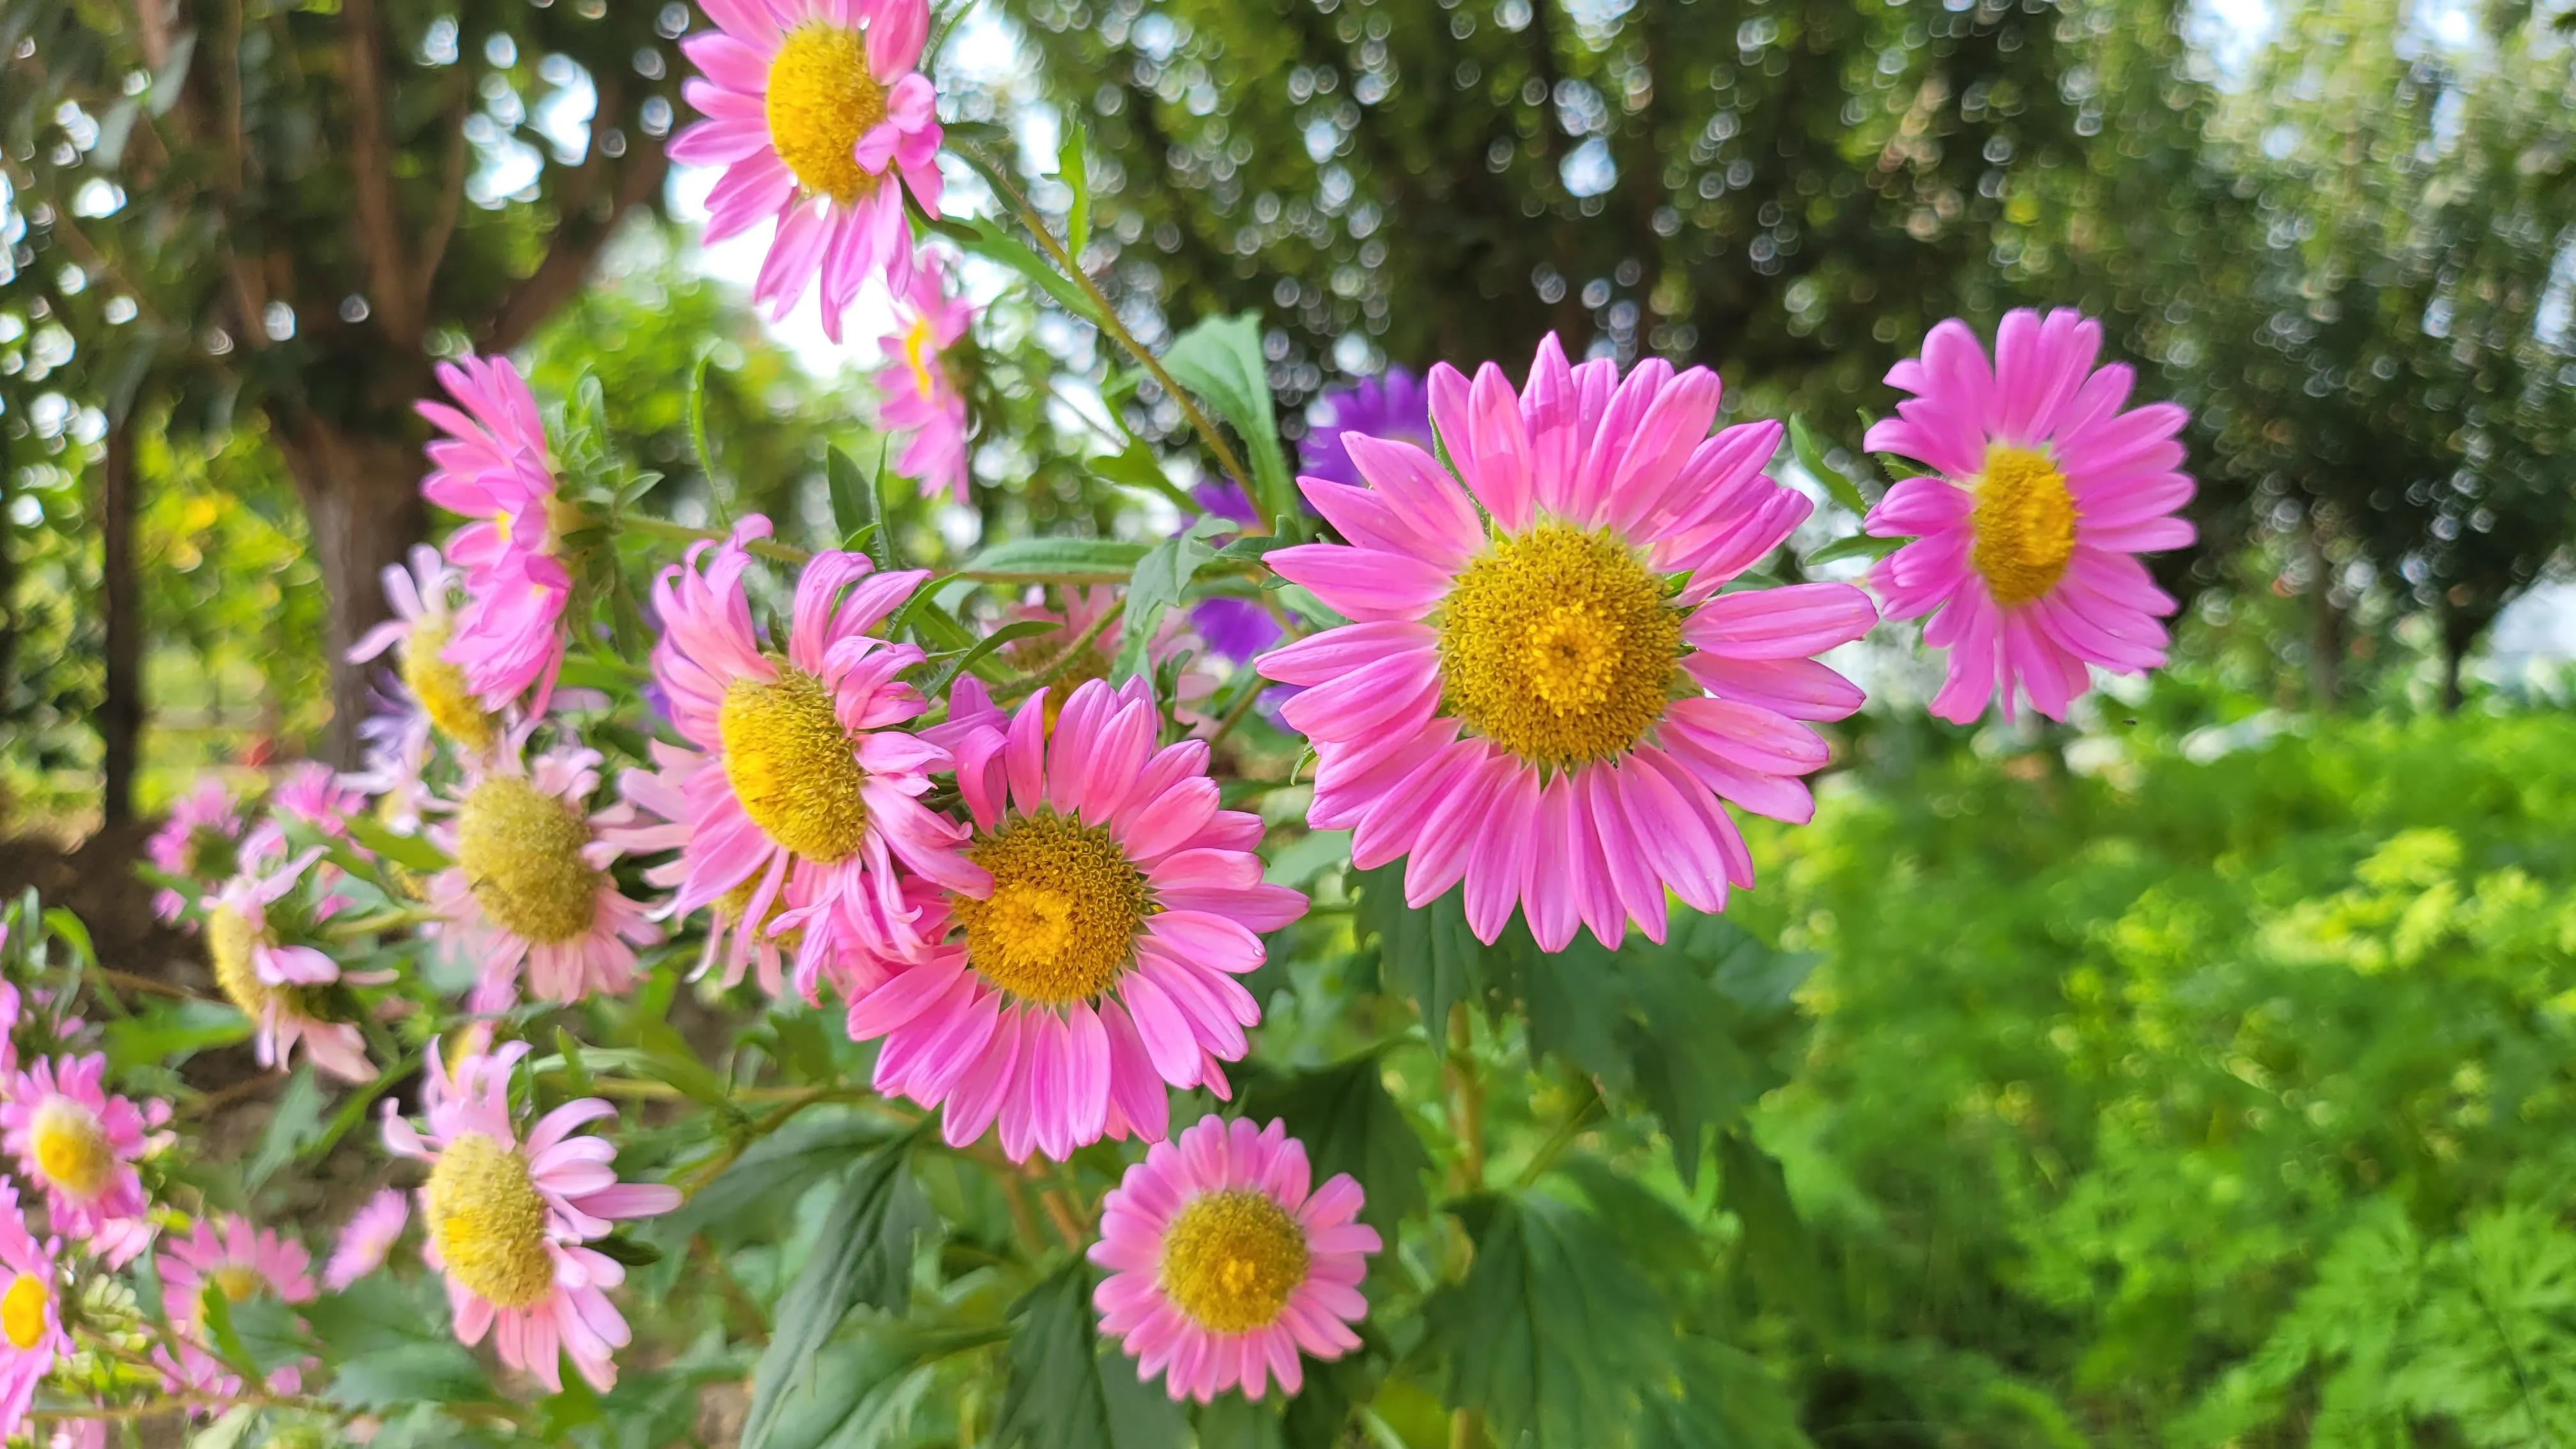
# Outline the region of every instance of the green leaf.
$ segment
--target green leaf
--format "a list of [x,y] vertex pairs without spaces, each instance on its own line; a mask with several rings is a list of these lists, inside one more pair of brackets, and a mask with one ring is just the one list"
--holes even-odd
[[1382,978],[1388,990],[1418,1002],[1425,1025],[1437,1037],[1446,1030],[1450,1004],[1481,995],[1485,982],[1485,946],[1475,938],[1465,919],[1462,888],[1455,888],[1418,910],[1405,905],[1403,882],[1404,865],[1401,861],[1352,874],[1355,891],[1354,930],[1361,943],[1377,942]]
[[1123,540],[1050,536],[1007,540],[983,549],[961,568],[962,575],[980,580],[1073,583],[1126,582],[1149,552],[1148,544]]
[[237,1405],[227,1410],[210,1424],[195,1433],[188,1441],[188,1449],[238,1449],[258,1419],[260,1408],[252,1405]]
[[665,1255],[659,1246],[617,1233],[591,1241],[588,1247],[627,1267],[644,1267],[660,1262]]
[[270,1176],[319,1136],[326,1099],[309,1064],[297,1067],[277,1102],[259,1144],[245,1171],[245,1190],[256,1193]]
[[1244,461],[1252,473],[1253,490],[1265,516],[1275,518],[1298,509],[1293,485],[1282,454],[1258,317],[1252,313],[1207,318],[1177,337],[1160,358],[1172,378],[1199,394],[1238,432],[1249,455]]
[[1907,540],[1900,538],[1882,538],[1864,534],[1855,534],[1831,542],[1809,553],[1803,561],[1809,567],[1859,557],[1874,559],[1883,558],[1905,544]]
[[1078,260],[1086,247],[1090,231],[1091,195],[1087,162],[1087,131],[1079,122],[1067,124],[1058,159],[1058,177],[1072,192],[1067,217],[1066,251]]
[[1203,517],[1150,551],[1136,564],[1128,586],[1122,623],[1122,642],[1112,674],[1113,681],[1124,681],[1145,668],[1146,652],[1166,610],[1178,604],[1198,569],[1215,554],[1205,536],[1233,526],[1226,520]]
[[637,1033],[637,1045],[647,1054],[643,1069],[699,1104],[727,1112],[734,1111],[726,1081],[706,1065],[673,1026],[659,1020],[640,1023]]
[[451,1403],[486,1401],[493,1397],[486,1375],[471,1354],[453,1341],[416,1341],[379,1347],[340,1359],[324,1397],[356,1412],[398,1410],[420,1402]]
[[1187,1420],[1161,1389],[1139,1381],[1136,1360],[1098,1339],[1092,1296],[1094,1278],[1086,1262],[1075,1257],[1032,1290],[1013,1309],[1016,1328],[1006,1351],[1008,1375],[991,1443],[993,1449],[1178,1449],[1187,1434]]
[[1793,453],[1803,471],[1824,487],[1837,504],[1858,516],[1867,516],[1870,505],[1855,483],[1827,461],[1822,447],[1801,416],[1791,415],[1788,428]]
[[49,935],[68,943],[84,969],[95,969],[99,962],[90,932],[79,916],[67,908],[56,907],[46,909],[40,917]]
[[444,870],[452,863],[448,856],[423,837],[397,833],[369,814],[354,813],[344,818],[349,834],[357,843],[376,856],[418,873],[432,873]]
[[977,666],[1000,649],[1019,640],[1036,636],[1062,632],[1063,626],[1055,620],[1027,619],[1008,623],[981,638],[969,649],[942,667],[923,693],[934,699],[943,696],[958,675]]
[[293,1307],[272,1296],[263,1295],[230,1305],[231,1321],[248,1363],[266,1373],[310,1355],[313,1347],[304,1336],[300,1318]]
[[252,1021],[227,1003],[192,999],[153,998],[140,1006],[133,1015],[110,1023],[105,1027],[104,1048],[112,1070],[119,1073],[144,1065],[174,1065],[200,1051],[245,1041],[252,1035]]
[[886,1144],[897,1134],[876,1120],[815,1109],[778,1132],[753,1144],[730,1166],[671,1213],[647,1222],[654,1237],[667,1245],[681,1242],[701,1230],[725,1242],[738,1242],[784,1214],[814,1185],[849,1167],[856,1158]]
[[1448,1360],[1443,1403],[1484,1412],[1500,1445],[1572,1445],[1604,1442],[1604,1427],[1635,1422],[1647,1391],[1667,1376],[1674,1354],[1673,1324],[1647,1283],[1626,1260],[1615,1232],[1590,1212],[1555,1198],[1526,1192],[1472,1197],[1454,1207],[1475,1242],[1474,1260],[1465,1280],[1436,1294],[1425,1310],[1433,1340]]
[[1720,1135],[1718,1147],[1722,1180],[1721,1204],[1741,1221],[1743,1232],[1739,1253],[1765,1300],[1787,1308],[1810,1323],[1824,1323],[1831,1313],[1815,1248],[1790,1199],[1779,1163],[1754,1144],[1743,1130],[1732,1130]]
[[706,422],[706,380],[713,354],[711,349],[700,353],[693,368],[687,400],[687,429],[695,460],[712,496],[721,496],[722,488],[710,445]]
[[762,1449],[790,1401],[811,1390],[817,1355],[851,1308],[864,1303],[900,1315],[909,1307],[914,1238],[935,1231],[937,1223],[907,1167],[910,1138],[880,1148],[857,1163],[828,1214],[808,1260],[779,1302],[774,1333],[753,1374],[753,1394],[741,1440],[742,1449]]
[[813,1390],[783,1411],[768,1440],[768,1449],[866,1449],[907,1442],[899,1435],[913,1411],[936,1379],[928,1370],[942,1358],[1000,1340],[1007,1332],[999,1326],[930,1329],[880,1326],[863,1337],[833,1342],[818,1355]]
[[826,475],[836,526],[845,547],[865,531],[875,529],[879,538],[885,537],[878,493],[873,481],[863,475],[854,461],[840,447],[831,447],[826,453]]
[[1651,1397],[1639,1429],[1638,1449],[1815,1449],[1799,1425],[1798,1406],[1782,1384],[1754,1357],[1726,1344],[1702,1336],[1685,1339],[1680,1353],[1677,1391]]
[[926,222],[927,227],[942,234],[966,250],[1006,266],[1031,281],[1071,313],[1097,325],[1101,319],[1090,297],[1038,252],[991,220],[979,217],[951,217]]
[[201,1291],[195,1305],[216,1356],[229,1366],[249,1370],[257,1366],[233,1321],[233,1305],[228,1294],[222,1291]]
[[1370,1050],[1323,1068],[1282,1075],[1260,1074],[1247,1080],[1237,1113],[1259,1122],[1278,1117],[1307,1149],[1315,1182],[1321,1183],[1338,1173],[1350,1173],[1367,1193],[1361,1217],[1392,1244],[1397,1223],[1427,1203],[1422,1177],[1432,1166],[1429,1155],[1385,1086],[1379,1055]]

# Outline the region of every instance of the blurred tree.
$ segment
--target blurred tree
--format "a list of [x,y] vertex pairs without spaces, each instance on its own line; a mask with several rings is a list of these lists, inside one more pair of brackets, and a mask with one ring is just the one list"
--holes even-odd
[[[411,402],[431,390],[436,355],[514,347],[578,288],[619,219],[660,199],[684,6],[580,0],[347,0],[329,7],[290,0],[151,0],[72,6],[53,0],[5,0],[0,21],[8,84],[0,126],[11,205],[25,225],[10,262],[19,275],[71,272],[124,305],[122,325],[79,334],[121,374],[128,356],[169,401],[171,428],[223,430],[239,408],[256,408],[296,480],[333,605],[328,643],[336,657],[384,612],[376,575],[425,531]],[[364,673],[335,663],[335,741],[345,755],[364,705]]]

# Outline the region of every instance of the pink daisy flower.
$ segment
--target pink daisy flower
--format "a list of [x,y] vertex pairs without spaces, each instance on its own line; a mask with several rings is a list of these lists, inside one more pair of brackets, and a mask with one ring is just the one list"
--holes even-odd
[[977,311],[963,299],[948,295],[948,270],[937,254],[924,252],[914,261],[910,283],[899,303],[895,318],[903,327],[880,340],[888,362],[875,376],[881,428],[912,434],[896,466],[930,491],[945,487],[959,504],[969,501],[968,414],[965,399],[946,367],[943,355],[969,331]]
[[594,993],[616,995],[630,990],[638,974],[635,947],[661,939],[644,905],[621,895],[608,869],[621,853],[598,828],[610,818],[586,808],[600,781],[600,752],[571,744],[525,759],[525,744],[533,725],[521,725],[487,761],[470,762],[449,819],[431,827],[428,838],[456,863],[426,882],[427,903],[445,918],[435,929],[481,968],[469,1006],[480,1013],[502,1012],[514,1004],[523,967],[533,996],[568,1004]]
[[107,1425],[102,1418],[73,1418],[56,1421],[47,1440],[47,1449],[107,1449],[108,1441]]
[[408,1196],[398,1188],[384,1188],[371,1197],[346,1223],[322,1274],[322,1288],[336,1294],[380,1267],[404,1232],[409,1220]]
[[2069,309],[2012,312],[2002,321],[1993,368],[1973,332],[1955,318],[1933,327],[1920,358],[1897,363],[1885,380],[1911,395],[1867,432],[1864,448],[1916,459],[1939,476],[1902,479],[1870,511],[1864,529],[1874,536],[1916,538],[1875,565],[1869,579],[1894,619],[1931,615],[1925,642],[1949,650],[1946,681],[1930,708],[1939,718],[1968,724],[1998,697],[2009,719],[2018,693],[2053,720],[2090,687],[2089,665],[2130,674],[2162,665],[2169,635],[2158,619],[2175,613],[2178,602],[2156,586],[2135,555],[2189,545],[2196,530],[2173,513],[2194,496],[2178,434],[2189,415],[2171,402],[2124,409],[2135,375],[2123,364],[2093,367],[2102,336],[2099,324]]
[[[147,840],[146,853],[154,867],[166,874],[194,879],[217,879],[230,875],[245,827],[232,791],[220,777],[211,772],[201,775],[189,791],[174,803],[166,823]],[[184,912],[186,898],[174,889],[162,888],[152,897],[155,914],[165,922],[178,922]]]
[[461,575],[426,543],[412,548],[409,568],[388,565],[381,575],[393,617],[371,629],[349,652],[350,661],[363,662],[396,650],[396,671],[411,708],[397,717],[399,724],[386,744],[396,758],[424,752],[433,728],[470,753],[489,749],[497,735],[495,724],[463,670],[444,656],[457,627],[454,603]]
[[915,71],[929,33],[927,0],[712,0],[702,6],[719,30],[684,39],[682,48],[702,74],[684,85],[686,100],[705,116],[671,140],[672,160],[725,169],[708,196],[707,242],[717,242],[774,218],[777,227],[755,285],[755,300],[783,318],[820,276],[824,331],[837,343],[842,319],[866,279],[882,271],[896,291],[910,283],[913,243],[903,201],[906,190],[935,219],[943,186],[935,158],[942,141],[932,82]]
[[147,1128],[167,1118],[167,1104],[154,1101],[150,1115],[126,1098],[104,1091],[105,1054],[95,1053],[37,1061],[12,1078],[0,1107],[0,1143],[16,1157],[26,1178],[45,1190],[51,1227],[76,1239],[113,1266],[121,1266],[139,1253],[150,1239],[146,1200],[135,1164],[147,1148]]
[[1377,1231],[1355,1220],[1365,1194],[1348,1174],[1337,1175],[1311,1193],[1308,1155],[1277,1120],[1258,1130],[1249,1120],[1203,1117],[1173,1142],[1155,1144],[1103,1201],[1099,1240],[1087,1252],[1091,1261],[1111,1271],[1094,1292],[1102,1329],[1138,1359],[1143,1382],[1163,1374],[1170,1398],[1207,1402],[1232,1388],[1257,1401],[1275,1376],[1284,1396],[1302,1388],[1301,1352],[1322,1361],[1337,1359],[1361,1343],[1351,1326],[1368,1311],[1360,1287],[1367,1257],[1382,1248]]
[[[186,1236],[167,1240],[157,1260],[166,1309],[181,1339],[177,1356],[158,1348],[154,1356],[171,1391],[208,1392],[228,1397],[241,1393],[243,1380],[209,1351],[206,1340],[204,1300],[207,1294],[220,1293],[231,1304],[240,1304],[266,1293],[293,1305],[316,1297],[306,1247],[269,1229],[258,1229],[241,1216],[226,1214],[220,1227],[201,1218]],[[315,1362],[309,1359],[271,1369],[265,1386],[273,1393],[294,1393],[300,1389],[303,1371]]]
[[1260,1005],[1236,979],[1265,960],[1259,933],[1285,927],[1306,910],[1301,893],[1261,883],[1259,817],[1220,809],[1203,741],[1154,749],[1157,717],[1141,679],[1122,691],[1095,680],[1076,688],[1051,729],[1043,690],[1006,719],[975,685],[960,683],[944,735],[976,834],[968,856],[991,877],[990,892],[938,894],[924,906],[924,935],[936,943],[851,1000],[847,1028],[855,1041],[884,1037],[874,1076],[878,1091],[947,1109],[943,1129],[951,1144],[971,1143],[998,1119],[1003,1151],[1017,1161],[1034,1149],[1055,1160],[1104,1135],[1161,1138],[1167,1126],[1167,1086],[1228,1091],[1220,1063],[1241,1058]]
[[284,827],[286,820],[299,821],[328,838],[345,839],[348,834],[347,817],[367,808],[365,794],[342,780],[326,763],[307,761],[288,767],[268,797],[266,815],[244,838],[240,858],[249,867],[283,857],[290,848]]
[[[749,540],[768,534],[769,520],[756,515],[744,520],[723,547],[700,543],[656,582],[654,604],[665,631],[652,656],[676,729],[701,762],[681,776],[688,827],[681,882],[670,912],[681,917],[751,884],[735,915],[775,935],[801,930],[803,954],[825,962],[851,949],[901,959],[923,944],[898,879],[898,864],[954,891],[981,892],[985,874],[959,854],[964,828],[919,804],[932,772],[949,767],[946,751],[896,728],[928,708],[918,691],[898,677],[924,654],[870,633],[913,593],[927,572],[877,573],[865,554],[826,551],[814,557],[800,574],[785,640],[770,644],[754,630],[742,580]],[[792,908],[772,914],[784,890]]]
[[[689,979],[696,980],[720,969],[719,983],[729,990],[752,972],[761,990],[775,998],[785,989],[785,956],[802,942],[801,931],[772,934],[770,928],[779,915],[810,905],[813,876],[792,872],[783,879],[763,915],[755,920],[748,908],[761,879],[755,875],[713,902],[700,961]],[[602,837],[633,856],[683,851],[689,841],[689,780],[700,772],[720,768],[716,757],[656,740],[648,743],[654,767],[628,769],[619,778],[624,805],[602,816]],[[685,855],[645,870],[644,882],[660,890],[674,890],[685,882],[689,868]],[[809,983],[820,962],[806,973]]]
[[26,1423],[37,1387],[74,1349],[62,1322],[59,1299],[60,1285],[55,1263],[60,1244],[51,1238],[40,1243],[29,1230],[14,1184],[0,1180],[0,1267],[10,1275],[5,1289],[0,1289],[0,1437],[15,1435]]
[[1318,757],[1310,825],[1355,831],[1353,861],[1365,869],[1405,855],[1407,901],[1418,908],[1463,880],[1466,915],[1479,940],[1494,941],[1518,904],[1542,949],[1562,949],[1580,923],[1614,947],[1631,921],[1662,941],[1668,888],[1701,912],[1721,910],[1729,887],[1752,883],[1752,860],[1721,800],[1766,816],[1804,822],[1814,806],[1800,778],[1827,763],[1828,747],[1803,721],[1842,719],[1861,704],[1862,692],[1811,656],[1863,635],[1876,618],[1866,595],[1840,583],[1721,593],[1722,586],[1770,552],[1812,509],[1808,499],[1762,475],[1782,430],[1767,421],[1708,434],[1721,396],[1716,375],[1648,359],[1624,377],[1606,359],[1572,367],[1550,335],[1519,394],[1490,363],[1470,382],[1445,364],[1431,373],[1432,415],[1465,488],[1429,453],[1411,444],[1345,433],[1342,444],[1367,486],[1302,477],[1303,494],[1348,542],[1287,547],[1266,559],[1352,621],[1266,654],[1255,666],[1271,680],[1310,687],[1282,706],[1282,718],[1311,739]]
[[558,554],[558,499],[547,441],[533,394],[508,359],[469,357],[437,367],[438,380],[464,410],[431,399],[418,402],[415,409],[442,432],[426,448],[433,469],[421,484],[425,499],[470,521],[448,540],[448,556],[465,571],[466,597],[440,657],[458,667],[486,710],[497,711],[533,688],[530,712],[542,714],[565,655],[561,618],[570,594],[571,576]]
[[427,1235],[422,1258],[445,1276],[456,1336],[470,1347],[492,1331],[502,1361],[561,1391],[559,1356],[568,1354],[584,1379],[603,1392],[616,1380],[612,1353],[631,1338],[625,1320],[605,1292],[624,1281],[619,1263],[585,1244],[610,1234],[614,1221],[659,1215],[680,1204],[680,1190],[666,1185],[620,1183],[613,1170],[614,1148],[607,1140],[574,1129],[615,1113],[609,1102],[580,1098],[547,1114],[521,1139],[512,1119],[508,1096],[511,1072],[530,1047],[512,1042],[491,1053],[464,1056],[450,1078],[433,1046],[423,1086],[427,1130],[418,1132],[387,1105],[383,1137],[392,1152],[426,1161],[431,1173],[418,1198]]
[[359,1027],[321,1014],[323,994],[343,979],[361,985],[385,979],[381,974],[343,974],[330,954],[294,939],[351,904],[346,898],[325,890],[310,907],[294,894],[299,883],[322,853],[317,847],[266,872],[237,875],[206,901],[208,950],[213,974],[221,994],[255,1023],[255,1051],[262,1066],[283,1068],[299,1041],[317,1067],[346,1081],[361,1082],[374,1078]]

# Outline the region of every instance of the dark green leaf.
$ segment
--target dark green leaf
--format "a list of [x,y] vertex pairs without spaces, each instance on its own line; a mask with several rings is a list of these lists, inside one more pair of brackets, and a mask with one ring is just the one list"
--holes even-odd
[[1764,1152],[1741,1130],[1721,1133],[1718,1146],[1723,1206],[1738,1217],[1744,1229],[1739,1253],[1764,1298],[1815,1324],[1831,1316],[1822,1273],[1812,1242],[1791,1201],[1779,1163]]
[[245,1171],[245,1189],[255,1193],[275,1171],[294,1158],[307,1144],[318,1137],[326,1101],[309,1063],[296,1069],[278,1100],[258,1146]]
[[1819,442],[1800,416],[1792,415],[1788,429],[1793,452],[1802,469],[1829,493],[1837,504],[1857,516],[1866,516],[1870,504],[1853,481],[1829,463]]
[[313,1350],[302,1331],[301,1320],[293,1307],[272,1296],[262,1295],[230,1305],[230,1319],[247,1361],[265,1373],[308,1356]]
[[1678,1392],[1650,1397],[1638,1440],[1639,1449],[1814,1449],[1799,1425],[1797,1406],[1783,1385],[1751,1355],[1708,1338],[1686,1338],[1679,1356]]
[[1097,1338],[1092,1273],[1085,1262],[1076,1257],[1036,1287],[1015,1306],[1016,1327],[1007,1349],[1008,1376],[991,1444],[998,1449],[1176,1449],[1188,1433],[1186,1420],[1160,1388],[1139,1381],[1136,1360]]
[[1160,359],[1173,378],[1205,399],[1238,433],[1248,454],[1244,461],[1252,474],[1253,490],[1266,518],[1296,511],[1293,482],[1282,455],[1259,321],[1254,313],[1206,318],[1176,338]]
[[1392,1244],[1396,1223],[1427,1203],[1422,1177],[1432,1166],[1429,1155],[1385,1086],[1378,1053],[1366,1052],[1327,1067],[1292,1074],[1251,1076],[1240,1097],[1240,1114],[1260,1122],[1277,1117],[1307,1149],[1316,1183],[1349,1172],[1367,1193],[1361,1216]]
[[816,1359],[813,1394],[801,1395],[782,1413],[768,1440],[768,1449],[870,1449],[903,1441],[892,1437],[933,1382],[928,1367],[942,1358],[1001,1339],[1007,1331],[998,1327],[932,1328],[875,1324],[869,1333],[829,1344]]
[[1111,678],[1122,682],[1145,668],[1146,652],[1165,612],[1179,603],[1199,568],[1214,556],[1205,536],[1232,526],[1223,519],[1200,518],[1187,529],[1156,546],[1135,564],[1126,597],[1122,626],[1122,642]]
[[1474,1261],[1464,1282],[1440,1291],[1426,1308],[1431,1333],[1448,1363],[1444,1403],[1483,1411],[1500,1446],[1557,1446],[1604,1442],[1610,1427],[1635,1422],[1646,1394],[1669,1373],[1675,1347],[1672,1321],[1623,1252],[1616,1233],[1589,1211],[1543,1194],[1523,1193],[1472,1197],[1455,1208],[1475,1241]]
[[908,1139],[882,1147],[858,1162],[829,1211],[808,1260],[779,1302],[774,1333],[754,1372],[752,1397],[741,1440],[743,1449],[762,1449],[788,1404],[811,1390],[817,1355],[852,1307],[865,1304],[900,1315],[909,1307],[914,1238],[936,1229],[936,1221],[907,1168]]
[[833,1115],[819,1108],[747,1149],[734,1163],[670,1214],[648,1221],[655,1238],[673,1245],[702,1230],[723,1242],[739,1241],[745,1231],[762,1231],[817,1183],[851,1165],[855,1159],[887,1143],[894,1134],[880,1122],[852,1115]]
[[665,1254],[658,1246],[620,1234],[613,1234],[588,1243],[591,1249],[627,1267],[645,1267],[661,1261]]
[[1426,1025],[1436,1039],[1445,1031],[1451,1003],[1475,998],[1483,992],[1485,947],[1475,938],[1465,919],[1462,890],[1455,888],[1418,910],[1405,904],[1401,861],[1352,874],[1357,895],[1353,925],[1360,942],[1377,941],[1383,978],[1388,990],[1418,1002]]
[[984,549],[966,563],[960,572],[972,578],[1005,581],[1085,583],[1126,582],[1149,552],[1146,544],[1122,540],[1049,536],[1007,540]]
[[862,474],[855,462],[840,448],[832,447],[826,453],[826,475],[837,530],[845,545],[866,530],[877,529],[881,535],[883,521],[879,506],[879,496],[872,480]]

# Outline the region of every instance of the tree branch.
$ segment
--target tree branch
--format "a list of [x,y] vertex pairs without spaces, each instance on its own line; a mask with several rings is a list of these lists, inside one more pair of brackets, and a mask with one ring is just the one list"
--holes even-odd
[[436,276],[459,220],[470,148],[464,133],[464,124],[470,114],[474,90],[468,85],[462,86],[448,117],[449,148],[444,159],[436,214],[424,236],[419,262],[418,284],[421,316],[430,315]]
[[343,68],[349,107],[352,198],[378,320],[389,341],[405,351],[417,350],[423,339],[422,289],[409,257],[392,191],[391,149],[385,131],[385,77],[379,46],[381,20],[375,0],[342,0]]
[[619,111],[620,87],[602,82],[592,124],[592,141],[586,158],[565,181],[558,197],[559,227],[538,267],[512,289],[479,332],[478,347],[488,353],[512,349],[583,285],[602,246],[628,211],[659,193],[669,165],[660,143],[631,140],[606,216],[594,218],[584,215],[612,163],[601,142]]

